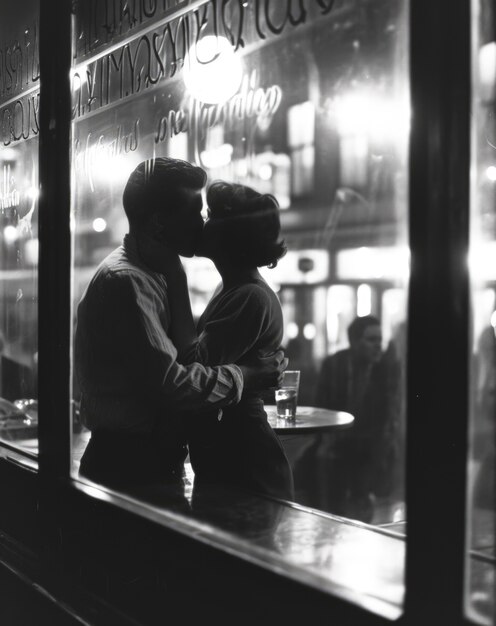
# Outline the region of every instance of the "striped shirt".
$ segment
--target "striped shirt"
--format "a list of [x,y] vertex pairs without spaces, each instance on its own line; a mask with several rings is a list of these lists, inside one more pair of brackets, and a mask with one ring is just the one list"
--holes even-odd
[[113,251],[99,266],[84,293],[78,307],[75,343],[75,367],[81,392],[81,420],[88,429],[123,430],[130,432],[151,432],[161,422],[175,419],[179,411],[207,407],[221,407],[236,403],[240,400],[243,388],[242,372],[235,364],[209,368],[197,362],[185,366],[177,362],[177,351],[168,335],[171,322],[166,279],[163,275],[149,270],[140,258],[132,235],[126,235],[122,246]]

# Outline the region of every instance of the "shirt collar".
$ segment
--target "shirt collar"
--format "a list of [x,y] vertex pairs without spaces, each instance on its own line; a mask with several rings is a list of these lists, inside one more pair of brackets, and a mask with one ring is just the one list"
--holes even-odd
[[132,234],[128,233],[124,236],[123,243],[123,247],[127,257],[132,262],[138,265],[146,267],[139,253],[136,238]]
[[151,275],[158,277],[162,280],[166,280],[162,274],[151,269],[142,258],[139,252],[137,241],[135,236],[128,232],[124,237],[122,245],[125,254],[129,262],[139,267]]

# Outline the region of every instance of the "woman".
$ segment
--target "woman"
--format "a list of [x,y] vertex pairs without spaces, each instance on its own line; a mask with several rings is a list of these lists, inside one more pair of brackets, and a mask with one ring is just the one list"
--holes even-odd
[[[258,268],[264,266],[274,267],[287,250],[280,238],[280,225],[277,200],[271,195],[261,194],[246,186],[218,181],[212,184],[207,191],[208,217],[204,227],[202,240],[196,254],[212,259],[222,279],[198,323],[197,358],[207,365],[248,362],[260,354],[268,354],[279,348],[282,340],[283,322],[281,307],[277,297],[259,273]],[[219,411],[203,410],[187,416],[189,453],[196,484],[222,483],[236,485],[250,490],[285,499],[293,499],[293,481],[291,469],[279,439],[268,423],[262,396],[264,389],[257,392],[244,392],[239,403]]]

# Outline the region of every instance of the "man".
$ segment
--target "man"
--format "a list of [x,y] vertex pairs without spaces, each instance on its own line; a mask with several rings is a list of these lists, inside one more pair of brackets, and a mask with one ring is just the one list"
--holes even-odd
[[373,316],[369,315],[355,318],[348,327],[348,333],[349,347],[325,358],[322,364],[317,384],[316,397],[317,406],[347,411],[354,414],[361,411],[365,394],[369,384],[374,367],[382,357],[382,334],[379,320]]
[[123,193],[123,206],[129,222],[129,231],[120,247],[113,251],[98,267],[79,304],[75,345],[75,365],[81,391],[81,419],[92,435],[81,461],[80,474],[94,480],[114,484],[147,483],[173,479],[181,475],[183,463],[187,453],[180,410],[205,406],[220,407],[238,402],[243,389],[276,386],[287,364],[281,351],[253,365],[206,367],[198,363],[182,366],[172,339],[174,332],[174,315],[191,315],[191,311],[176,311],[169,286],[186,281],[179,274],[184,273],[178,255],[193,257],[203,227],[201,190],[206,181],[206,173],[201,169],[178,159],[158,158],[143,162],[132,172]]
[[391,478],[386,475],[393,470],[390,463],[384,474],[383,462],[389,462],[392,443],[390,436],[392,424],[397,418],[396,407],[399,393],[397,368],[384,354],[382,348],[382,335],[380,323],[376,317],[369,315],[355,318],[348,327],[349,347],[325,358],[322,364],[317,384],[316,405],[325,408],[347,411],[353,414],[355,419],[353,427],[333,438],[330,454],[330,465],[327,478],[329,482],[328,496],[330,510],[335,513],[358,518],[367,522],[372,520],[374,493],[384,491],[384,485],[378,484]]

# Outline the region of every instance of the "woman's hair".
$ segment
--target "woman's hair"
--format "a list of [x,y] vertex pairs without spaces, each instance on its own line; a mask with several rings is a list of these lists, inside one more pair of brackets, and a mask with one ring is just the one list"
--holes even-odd
[[211,225],[216,231],[220,246],[216,255],[237,265],[262,267],[264,266],[275,267],[287,250],[284,240],[280,239],[280,229],[279,206],[274,196],[257,192],[248,186],[220,181],[214,181],[208,188],[206,197]]

